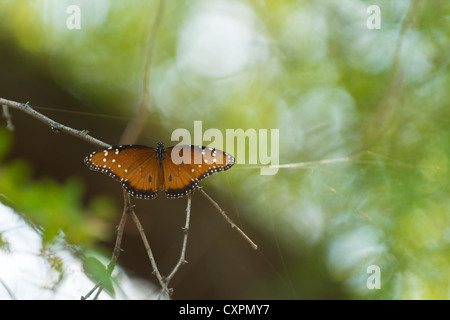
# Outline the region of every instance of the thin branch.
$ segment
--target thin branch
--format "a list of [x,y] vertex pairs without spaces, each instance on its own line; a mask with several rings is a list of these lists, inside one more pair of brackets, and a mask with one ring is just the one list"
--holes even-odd
[[5,118],[7,125],[7,127],[6,128],[11,131],[14,131],[14,126],[12,122],[12,118],[10,113],[9,112],[9,107],[5,105],[2,106],[3,117]]
[[188,195],[187,198],[186,216],[186,220],[185,225],[183,229],[184,235],[183,241],[180,258],[170,274],[164,279],[165,281],[165,285],[162,289],[159,297],[163,296],[163,295],[168,297],[171,293],[171,289],[168,288],[170,282],[173,277],[178,271],[181,266],[187,263],[185,256],[187,244],[189,227],[190,220],[191,200],[191,195]]
[[[140,233],[143,242],[150,260],[153,270],[162,288],[160,296],[170,296],[172,290],[167,287],[169,283],[181,266],[186,263],[185,256],[187,244],[190,218],[191,196],[188,196],[186,211],[186,221],[184,229],[184,238],[180,258],[168,277],[163,278],[158,269],[151,249],[148,241],[145,235],[144,230],[137,217],[134,211],[134,207],[131,203],[129,194],[124,189],[124,208],[120,222],[117,231],[117,236],[113,253],[112,258],[107,268],[107,276],[111,275],[117,262],[121,251],[120,247],[122,240],[124,229],[128,215],[130,215]],[[25,104],[0,98],[0,105],[11,107],[25,112],[49,126],[53,132],[64,132],[101,147],[109,147],[110,145],[89,135],[87,130],[77,130],[63,125],[43,115],[35,110],[27,103]],[[233,228],[237,230],[255,250],[259,247],[236,225],[232,221],[220,207],[206,192],[200,189],[203,194],[216,208]],[[104,280],[100,280],[82,299],[87,299],[98,289],[94,299],[97,298],[103,289]]]
[[165,282],[158,269],[151,248],[147,239],[143,228],[134,211],[131,212],[131,217],[133,220],[139,232],[145,247],[147,253],[151,263],[153,270],[152,274],[153,273],[157,278],[161,286],[163,287],[165,286]]
[[124,190],[123,190],[125,202],[124,203],[124,207],[119,225],[117,229],[117,235],[113,253],[112,258],[107,268],[110,274],[111,274],[116,264],[119,257],[120,253],[122,250],[120,247],[121,245],[123,234],[126,222],[129,214],[133,212],[134,212],[134,207],[130,202],[130,198],[128,193]]
[[182,265],[186,264],[185,256],[187,244],[190,218],[191,202],[191,195],[188,196],[186,211],[186,220],[184,228],[183,227],[184,237],[180,257],[177,263],[168,277],[163,277],[159,271],[152,251],[144,230],[140,222],[133,209],[130,210],[129,213],[136,226],[138,230],[142,240],[153,269],[153,273],[158,280],[162,288],[159,297],[160,300],[162,297],[169,298],[172,292],[172,291],[168,286],[171,280],[178,271]]
[[[371,151],[365,150],[349,156],[340,158],[318,160],[303,162],[280,164],[276,165],[244,166],[235,169],[243,169],[250,169],[273,168],[281,169],[284,168],[313,168],[319,165],[332,164],[338,163],[349,162],[360,164],[379,165],[377,158],[386,158],[385,156],[375,153]],[[398,161],[389,158],[389,163],[384,164],[385,166],[406,167],[441,170],[440,166],[419,165]],[[362,156],[369,156],[376,159],[366,159]]]
[[254,250],[258,250],[258,246],[241,230],[226,214],[214,200],[202,189],[199,189],[203,194],[216,208],[222,215],[231,226],[234,229],[239,232],[244,239],[251,245]]
[[106,148],[110,146],[110,145],[93,137],[89,135],[87,130],[78,130],[68,127],[57,122],[49,118],[33,109],[28,103],[21,103],[13,101],[8,100],[0,97],[0,105],[7,106],[17,109],[21,110],[37,119],[46,124],[50,127],[52,131],[56,133],[60,132],[64,132],[81,139],[98,146]]
[[166,282],[169,283],[169,282],[173,277],[180,267],[182,265],[188,263],[185,259],[185,254],[187,245],[189,226],[190,221],[191,199],[191,195],[188,195],[187,198],[186,216],[186,220],[184,228],[182,228],[184,235],[183,243],[180,257],[178,262],[170,274],[166,278]]
[[[116,242],[111,260],[107,268],[107,273],[105,277],[110,277],[117,263],[121,251],[120,247],[127,218],[130,214],[139,231],[153,268],[153,272],[156,276],[161,285],[162,289],[161,294],[168,297],[172,291],[167,286],[182,264],[186,263],[185,256],[190,215],[190,208],[191,198],[189,197],[186,212],[185,234],[180,259],[170,274],[168,278],[163,278],[158,269],[151,249],[142,227],[135,213],[128,194],[124,190],[124,208],[117,232]],[[129,143],[134,142],[142,130],[143,125],[145,121],[149,99],[149,91],[150,73],[154,52],[156,37],[161,21],[166,1],[167,0],[160,0],[158,10],[152,27],[145,42],[146,46],[145,52],[146,60],[143,84],[143,92],[139,106],[124,133],[121,139],[121,143]],[[63,125],[47,117],[33,109],[28,103],[21,103],[0,98],[0,103],[3,107],[3,114],[7,121],[8,128],[12,128],[8,107],[16,108],[27,113],[49,126],[54,133],[64,132],[98,146],[105,148],[111,146],[89,135],[87,130],[77,130]],[[102,279],[81,299],[87,299],[97,290],[94,299],[97,299],[103,288],[103,284],[106,279]]]
[[[133,211],[133,206],[129,203],[129,196],[124,189],[124,199],[128,200],[124,204],[124,208],[122,214],[121,219],[117,228],[117,235],[115,245],[110,263],[108,264],[106,277],[110,277],[116,265],[121,251],[121,244],[123,236],[124,229],[128,215]],[[98,287],[98,291],[94,298],[95,301],[103,289],[103,283],[105,279],[100,280],[86,295],[82,297],[82,300],[88,299],[92,294]]]
[[4,281],[0,278],[0,283],[4,288],[5,289],[12,300],[17,300],[17,299],[14,294],[13,292]]
[[[158,299],[164,297],[168,299],[173,291],[168,287],[169,283],[181,266],[187,262],[185,259],[185,255],[187,244],[190,217],[191,197],[189,194],[186,210],[186,218],[185,227],[183,228],[184,234],[184,238],[180,257],[177,263],[168,277],[163,277],[159,271],[152,251],[144,230],[137,216],[134,211],[134,207],[130,202],[130,196],[124,189],[124,199],[126,199],[123,214],[117,230],[117,236],[114,250],[111,261],[108,265],[106,277],[110,277],[115,267],[121,251],[120,247],[122,239],[124,228],[128,215],[130,215],[138,230],[151,263],[153,269],[153,273],[157,278],[162,288]],[[102,279],[84,296],[82,298],[83,300],[87,299],[98,289],[96,294],[93,299],[96,300],[103,289],[103,284],[106,279]]]
[[426,2],[425,0],[419,1],[411,1],[402,21],[400,23],[400,27],[396,41],[394,43],[394,54],[392,60],[389,77],[385,82],[385,93],[381,96],[382,98],[376,107],[374,115],[369,123],[364,124],[364,132],[363,140],[366,149],[373,145],[383,137],[389,130],[387,130],[395,121],[401,108],[404,104],[402,101],[404,94],[404,88],[405,84],[404,77],[404,71],[401,64],[403,57],[402,50],[408,30],[412,29],[419,23],[421,14],[423,13],[423,7]]
[[148,114],[148,108],[150,97],[149,91],[150,89],[150,78],[151,68],[153,64],[153,58],[156,45],[156,38],[162,19],[165,7],[166,0],[161,0],[159,3],[155,18],[152,27],[149,27],[150,32],[147,33],[147,36],[144,42],[145,46],[144,54],[145,60],[144,74],[141,98],[132,118],[125,129],[120,140],[120,144],[130,143],[136,141],[142,130]]

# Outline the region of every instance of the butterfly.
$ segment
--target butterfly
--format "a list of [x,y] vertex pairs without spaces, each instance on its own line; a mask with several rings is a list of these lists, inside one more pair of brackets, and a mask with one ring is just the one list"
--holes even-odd
[[92,170],[101,172],[109,175],[121,183],[124,189],[134,197],[145,199],[151,199],[156,197],[158,191],[164,191],[168,198],[177,198],[184,197],[192,193],[198,186],[199,181],[214,173],[227,170],[233,166],[235,162],[234,157],[223,151],[214,148],[202,146],[191,146],[181,145],[165,148],[163,143],[158,142],[156,148],[139,145],[126,145],[114,146],[90,153],[84,160],[87,166]]

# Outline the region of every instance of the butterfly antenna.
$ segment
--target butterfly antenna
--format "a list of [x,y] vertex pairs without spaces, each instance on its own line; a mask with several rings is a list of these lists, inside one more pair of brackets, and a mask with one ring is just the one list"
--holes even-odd
[[254,250],[258,250],[258,246],[241,230],[227,215],[220,207],[203,189],[199,188],[199,191],[203,193],[203,194],[216,208],[222,215],[231,226],[232,228],[237,230],[246,241],[251,245]]

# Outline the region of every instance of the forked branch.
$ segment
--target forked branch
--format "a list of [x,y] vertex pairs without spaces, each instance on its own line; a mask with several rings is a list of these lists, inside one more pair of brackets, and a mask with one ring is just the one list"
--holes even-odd
[[[162,288],[160,297],[164,297],[169,296],[171,291],[168,287],[170,281],[179,269],[185,262],[185,253],[186,249],[190,215],[191,199],[189,195],[186,211],[186,221],[184,229],[184,237],[181,254],[178,262],[168,277],[163,278],[158,269],[151,249],[148,241],[146,237],[142,226],[134,211],[134,207],[131,203],[129,194],[124,191],[124,207],[119,225],[117,228],[117,235],[114,249],[110,263],[108,264],[106,276],[110,277],[117,263],[121,250],[120,246],[122,241],[124,228],[128,217],[130,215],[140,234],[152,265],[153,271],[159,282]],[[64,132],[101,147],[109,147],[110,145],[93,137],[88,134],[87,130],[77,130],[61,124],[49,118],[33,109],[28,103],[21,103],[0,98],[0,105],[14,108],[25,112],[46,124],[55,132]],[[101,279],[82,299],[87,299],[97,290],[94,300],[98,297],[102,290],[105,279]]]
[[[124,190],[124,207],[121,219],[117,228],[117,235],[111,260],[107,268],[106,276],[110,277],[117,263],[121,250],[120,246],[122,241],[124,229],[128,216],[130,216],[135,224],[140,234],[152,266],[153,273],[157,278],[162,288],[158,298],[167,298],[171,296],[172,290],[168,287],[170,282],[182,265],[186,263],[186,252],[190,219],[191,201],[191,195],[187,196],[186,217],[186,221],[183,229],[184,235],[180,256],[178,261],[168,276],[164,277],[160,274],[150,246],[142,226],[134,211],[134,207],[131,203],[129,194]],[[110,145],[89,135],[87,130],[77,130],[61,124],[43,115],[35,110],[27,103],[21,103],[0,98],[0,105],[4,106],[3,111],[9,107],[24,111],[47,125],[55,132],[64,132],[98,146],[103,147],[109,147]],[[200,189],[203,194],[215,207],[232,227],[237,230],[246,241],[256,250],[257,246],[226,214],[214,200],[204,191]],[[81,299],[87,299],[96,291],[95,300],[103,290],[103,284],[106,279],[102,279]],[[10,114],[7,115],[10,122]]]

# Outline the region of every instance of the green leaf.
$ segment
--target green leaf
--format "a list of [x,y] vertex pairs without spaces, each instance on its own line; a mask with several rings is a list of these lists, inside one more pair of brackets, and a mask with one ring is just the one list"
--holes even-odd
[[96,258],[91,256],[84,259],[83,262],[83,267],[87,275],[92,281],[96,283],[101,282],[102,286],[106,291],[112,295],[114,295],[114,289],[111,275],[107,268],[101,261]]

